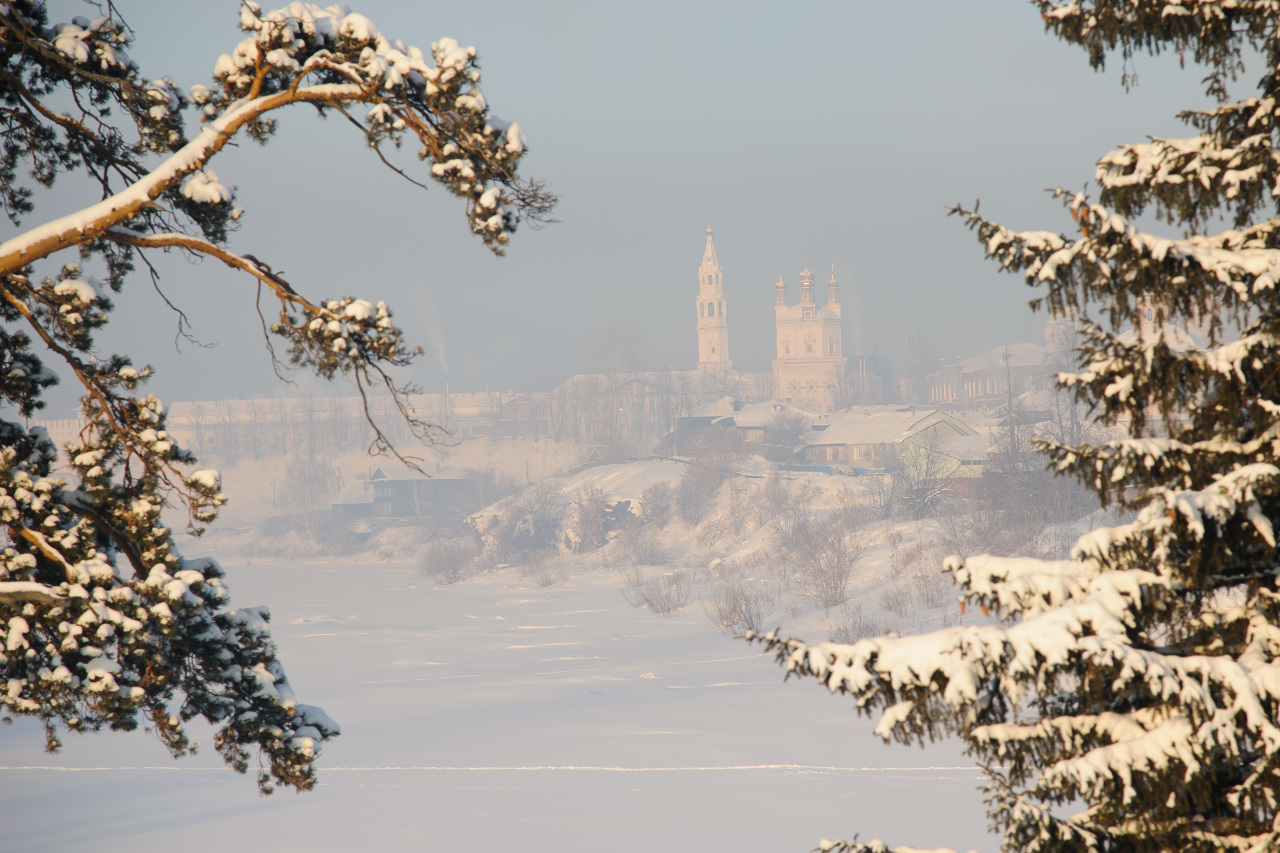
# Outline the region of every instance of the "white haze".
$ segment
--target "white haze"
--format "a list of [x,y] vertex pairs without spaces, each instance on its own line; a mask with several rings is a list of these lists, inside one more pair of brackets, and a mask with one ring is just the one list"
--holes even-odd
[[[914,332],[933,356],[968,355],[999,344],[1039,338],[1044,320],[1029,313],[1025,286],[983,262],[979,245],[943,207],[981,197],[984,211],[1017,228],[1066,228],[1070,222],[1042,188],[1086,183],[1096,158],[1120,142],[1179,132],[1175,111],[1199,103],[1195,70],[1178,71],[1175,58],[1139,59],[1140,86],[1126,96],[1116,67],[1095,75],[1081,53],[1044,36],[1036,10],[1016,4],[812,4],[803,9],[764,3],[602,5],[562,3],[430,6],[377,0],[353,5],[392,36],[423,43],[449,35],[479,47],[484,90],[496,114],[519,121],[531,140],[525,173],[547,180],[562,199],[553,227],[518,232],[505,258],[494,258],[466,232],[460,209],[441,191],[423,192],[393,175],[364,150],[360,133],[337,117],[324,124],[302,109],[284,117],[279,135],[265,150],[245,140],[216,164],[248,212],[232,246],[266,260],[309,296],[356,294],[390,302],[415,344],[433,346],[432,310],[448,330],[453,390],[546,389],[586,366],[582,339],[610,320],[623,320],[642,335],[648,368],[690,368],[696,359],[692,309],[705,226],[713,224],[732,314],[732,355],[740,369],[767,369],[772,342],[772,286],[779,264],[792,283],[805,260],[824,272],[833,257],[848,300],[858,299],[863,315],[845,324],[866,329],[866,352],[896,359],[905,333]],[[279,393],[252,308],[253,283],[210,262],[193,266],[175,257],[161,265],[170,297],[191,316],[203,348],[186,345],[175,359],[172,317],[140,274],[132,281],[103,347],[125,348],[161,368],[152,388],[169,400]],[[208,82],[214,60],[238,41],[234,1],[198,4],[142,3],[122,6],[139,39],[132,53],[150,76],[171,75],[181,86]],[[431,391],[443,387],[444,369],[429,355],[418,360],[410,377]],[[78,201],[68,183],[30,217],[31,224]],[[49,416],[61,416],[75,399],[62,392]]]

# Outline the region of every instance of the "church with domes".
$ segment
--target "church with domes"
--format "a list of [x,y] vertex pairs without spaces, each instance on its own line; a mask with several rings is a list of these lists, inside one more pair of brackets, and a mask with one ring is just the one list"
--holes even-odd
[[820,304],[815,297],[814,275],[807,266],[800,274],[799,302],[790,302],[787,284],[780,274],[774,288],[776,348],[771,377],[736,373],[730,360],[727,303],[723,287],[723,272],[715,250],[713,229],[708,225],[703,259],[698,271],[699,287],[697,306],[698,370],[720,380],[747,398],[769,395],[799,408],[818,413],[833,412],[847,404],[846,360],[842,347],[843,330],[839,283],[833,268]]

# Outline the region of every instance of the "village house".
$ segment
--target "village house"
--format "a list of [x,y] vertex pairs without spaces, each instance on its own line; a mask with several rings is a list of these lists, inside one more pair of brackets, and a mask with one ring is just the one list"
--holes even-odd
[[417,517],[454,509],[476,492],[477,486],[466,471],[445,469],[428,476],[420,473],[407,471],[390,476],[378,467],[368,481],[373,494],[369,515],[376,518],[400,518]]
[[842,464],[857,467],[880,467],[887,451],[907,443],[955,457],[968,476],[981,475],[987,440],[970,426],[951,415],[937,410],[919,410],[913,407],[876,406],[850,409],[838,417],[833,416],[825,428],[812,430],[805,438],[804,456],[812,464]]
[[1011,389],[1014,397],[1027,393],[1048,390],[1053,386],[1053,378],[1057,369],[1051,348],[1031,343],[1019,343],[994,348],[967,359],[955,358],[951,364],[940,358],[938,370],[926,377],[928,405],[949,411],[970,410],[988,410],[1008,405]]

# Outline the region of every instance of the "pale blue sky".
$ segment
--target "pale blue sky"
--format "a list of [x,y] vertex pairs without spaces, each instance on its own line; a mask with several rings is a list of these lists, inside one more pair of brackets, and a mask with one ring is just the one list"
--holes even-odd
[[[224,182],[237,184],[246,219],[232,247],[270,262],[310,297],[356,295],[389,301],[411,338],[426,346],[430,311],[442,319],[454,389],[544,388],[585,367],[584,332],[614,317],[643,332],[647,367],[692,367],[696,359],[693,307],[706,222],[713,224],[730,306],[731,355],[741,370],[766,369],[772,354],[772,291],[780,263],[792,284],[805,259],[824,274],[833,256],[847,295],[859,291],[868,351],[898,355],[904,334],[913,330],[946,358],[1040,336],[1044,321],[1024,306],[1030,294],[1018,278],[999,275],[961,223],[944,216],[944,205],[981,198],[984,211],[1013,227],[1062,229],[1068,220],[1042,189],[1091,180],[1094,161],[1116,143],[1181,132],[1175,111],[1202,103],[1196,70],[1179,71],[1174,57],[1139,61],[1140,86],[1126,96],[1117,65],[1095,75],[1082,54],[1045,36],[1036,9],[1021,2],[815,3],[429,3],[376,0],[349,5],[373,19],[388,37],[423,46],[445,35],[478,47],[486,95],[496,115],[520,121],[532,146],[524,169],[562,195],[558,225],[517,233],[506,258],[494,259],[466,232],[460,208],[443,191],[424,192],[392,176],[363,150],[360,134],[337,119],[322,124],[304,110],[284,116],[279,137],[264,150],[248,143],[211,164]],[[214,265],[165,264],[169,294],[196,319],[196,334],[217,347],[174,355],[172,326],[141,275],[117,304],[164,327],[145,329],[121,316],[116,333],[102,337],[161,368],[153,389],[169,400],[275,393],[252,306],[253,282]],[[236,2],[124,2],[118,4],[139,36],[132,54],[149,76],[170,75],[182,86],[208,81],[215,59],[239,40]],[[442,370],[428,354],[412,373],[430,391],[443,385]],[[82,4],[53,1],[52,18],[84,14]]]

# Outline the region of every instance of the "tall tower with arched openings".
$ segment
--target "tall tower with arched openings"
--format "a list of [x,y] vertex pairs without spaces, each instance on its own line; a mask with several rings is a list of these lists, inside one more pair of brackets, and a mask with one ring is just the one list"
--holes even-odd
[[708,225],[706,232],[707,241],[699,271],[699,290],[697,306],[698,352],[698,369],[726,380],[732,370],[729,354],[727,307],[723,289],[722,272],[713,242],[713,229]]

